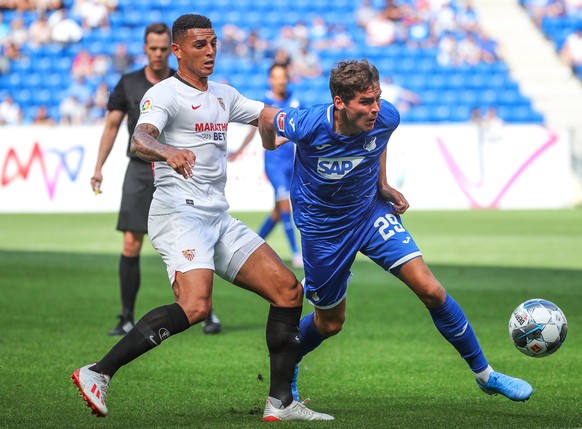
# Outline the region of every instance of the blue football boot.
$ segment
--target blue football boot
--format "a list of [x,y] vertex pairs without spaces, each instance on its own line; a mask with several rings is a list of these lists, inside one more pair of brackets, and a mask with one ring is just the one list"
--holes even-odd
[[533,388],[530,384],[523,380],[516,378],[494,371],[490,374],[488,382],[485,385],[477,380],[477,383],[481,390],[490,395],[495,395],[500,394],[514,401],[525,401],[529,399],[533,392]]

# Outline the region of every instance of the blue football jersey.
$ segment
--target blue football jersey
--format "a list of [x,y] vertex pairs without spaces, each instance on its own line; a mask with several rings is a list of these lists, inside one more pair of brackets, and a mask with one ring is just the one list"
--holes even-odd
[[275,116],[274,123],[278,134],[287,138],[296,144],[295,162],[291,190],[291,198],[295,223],[303,235],[335,236],[355,226],[365,217],[378,194],[379,160],[387,145],[389,138],[400,122],[399,112],[391,103],[382,100],[380,111],[373,130],[353,136],[344,136],[333,132],[333,104],[318,105],[307,108],[284,108]]
[[[292,144],[286,144],[273,151],[265,150],[265,169],[273,168],[277,169],[283,165],[287,165],[291,166],[293,164],[294,154],[294,148]],[[282,101],[274,98],[273,94],[269,90],[262,101],[266,104],[277,108],[294,107],[299,107],[299,103],[297,99],[293,97],[289,93],[286,99]]]

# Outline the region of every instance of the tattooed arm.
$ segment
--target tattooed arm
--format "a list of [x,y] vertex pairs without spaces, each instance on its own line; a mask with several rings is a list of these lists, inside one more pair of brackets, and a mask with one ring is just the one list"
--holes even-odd
[[180,149],[159,143],[157,139],[160,133],[154,125],[142,123],[135,128],[132,138],[131,151],[145,161],[151,162],[160,161],[165,161],[169,166],[186,179],[193,177],[192,167],[194,167],[196,156],[190,149]]

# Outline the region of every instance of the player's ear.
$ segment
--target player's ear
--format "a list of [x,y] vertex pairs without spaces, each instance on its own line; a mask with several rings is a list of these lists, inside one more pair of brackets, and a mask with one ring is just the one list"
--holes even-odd
[[178,60],[182,59],[181,58],[181,51],[179,45],[175,43],[172,43],[171,48],[172,53],[173,53]]
[[340,96],[336,95],[333,99],[334,105],[336,109],[341,110],[345,109],[345,105]]

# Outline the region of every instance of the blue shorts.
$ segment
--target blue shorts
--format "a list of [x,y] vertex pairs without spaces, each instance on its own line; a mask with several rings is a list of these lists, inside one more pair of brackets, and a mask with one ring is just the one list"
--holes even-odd
[[302,246],[305,265],[304,289],[307,300],[319,309],[333,308],[343,300],[347,292],[347,287],[352,274],[350,269],[356,257],[358,251],[367,256],[378,265],[395,275],[405,263],[422,255],[409,232],[403,227],[400,216],[393,214],[393,207],[391,203],[383,200],[376,200],[373,204],[367,217],[354,229],[346,232],[340,236],[331,238],[319,237],[302,237]]

